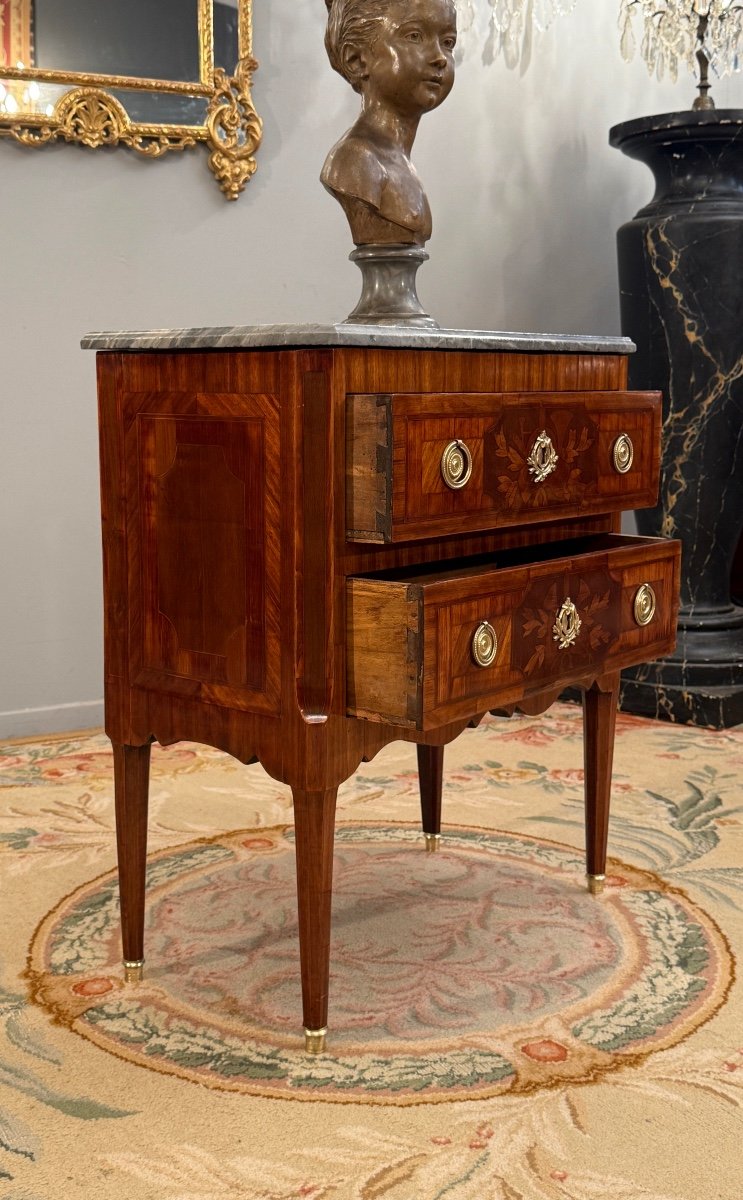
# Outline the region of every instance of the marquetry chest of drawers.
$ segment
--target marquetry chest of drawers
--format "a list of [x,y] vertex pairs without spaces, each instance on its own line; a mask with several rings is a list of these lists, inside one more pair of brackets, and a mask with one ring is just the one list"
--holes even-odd
[[98,354],[105,593],[106,727],[114,745],[117,828],[125,972],[135,981],[142,973],[149,745],[187,739],[205,742],[264,768],[292,788],[295,815],[300,952],[306,1045],[312,1051],[323,1049],[327,1017],[334,821],[337,786],[389,741],[401,738],[418,743],[423,829],[428,850],[439,844],[443,746],[487,711],[543,711],[568,684],[584,691],[587,873],[591,890],[600,890],[605,865],[615,713],[620,669],[669,653],[675,642],[680,547],[673,542],[620,535],[620,511],[655,504],[658,489],[660,397],[626,391],[626,341],[311,326],[93,336],[85,340]]

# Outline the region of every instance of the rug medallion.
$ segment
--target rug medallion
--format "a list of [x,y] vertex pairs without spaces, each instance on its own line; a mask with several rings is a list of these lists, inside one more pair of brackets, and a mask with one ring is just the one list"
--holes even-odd
[[145,982],[125,988],[121,976],[116,874],[102,875],[63,900],[40,924],[32,944],[28,972],[35,1001],[84,1038],[133,1063],[212,1087],[260,1095],[311,1100],[416,1104],[523,1093],[567,1083],[587,1082],[682,1040],[718,1010],[731,981],[732,965],[725,941],[710,916],[654,874],[613,861],[603,896],[594,898],[585,891],[583,858],[571,847],[531,836],[466,827],[447,827],[439,855],[425,855],[419,830],[407,824],[360,822],[339,825],[336,836],[329,1043],[326,1055],[309,1059],[302,1048],[293,830],[286,827],[241,831],[163,851],[149,858]]

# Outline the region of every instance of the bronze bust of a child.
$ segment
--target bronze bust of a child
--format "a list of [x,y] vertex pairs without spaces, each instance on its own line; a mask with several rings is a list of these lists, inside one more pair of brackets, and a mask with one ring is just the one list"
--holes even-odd
[[344,207],[356,246],[395,244],[423,246],[431,234],[431,214],[428,201],[410,156],[420,117],[439,106],[449,94],[454,81],[454,48],[456,41],[456,13],[453,0],[326,0],[328,11],[326,46],[331,64],[362,97],[362,111],[356,122],[330,151],[321,174],[322,183]]

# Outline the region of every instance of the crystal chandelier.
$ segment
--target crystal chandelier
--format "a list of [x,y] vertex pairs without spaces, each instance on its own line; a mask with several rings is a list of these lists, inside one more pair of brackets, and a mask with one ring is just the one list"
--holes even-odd
[[719,78],[743,67],[743,0],[621,0],[619,23],[621,32],[621,50],[626,62],[631,59],[635,50],[633,18],[639,14],[642,25],[641,55],[651,72],[660,79],[666,70],[675,82],[679,66],[684,63],[693,73],[696,59],[699,70],[699,95],[694,104],[695,109],[715,107],[709,93],[709,67]]
[[[544,32],[555,18],[567,14],[575,7],[576,0],[486,0],[491,9],[490,23],[489,51],[495,59],[502,51],[507,66],[513,69],[520,61],[524,67],[528,59],[534,30]],[[481,0],[457,0],[460,29],[466,32],[472,25]]]

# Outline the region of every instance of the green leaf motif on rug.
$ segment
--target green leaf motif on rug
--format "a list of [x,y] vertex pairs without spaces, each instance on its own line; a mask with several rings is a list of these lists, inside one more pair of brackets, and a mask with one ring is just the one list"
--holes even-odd
[[[87,1097],[72,1096],[51,1086],[36,1073],[6,1059],[0,1060],[0,1082],[13,1089],[69,1117],[82,1120],[118,1119],[134,1115],[136,1110],[121,1110]],[[18,1051],[50,1064],[57,1069],[63,1068],[62,1060],[47,1048],[28,1027],[31,1011],[27,1005],[25,996],[0,989],[0,1013],[9,1043]],[[39,1147],[38,1139],[19,1122],[0,1110],[0,1147],[9,1153],[36,1161]]]
[[419,1091],[504,1081],[515,1074],[512,1064],[499,1054],[482,1051],[469,1051],[445,1055],[438,1065],[427,1060],[425,1074],[421,1070],[421,1058],[396,1054],[393,1064],[385,1057],[363,1055],[352,1057],[325,1055],[313,1061],[301,1052],[292,1052],[222,1035],[213,1036],[203,1029],[197,1031],[180,1022],[170,1021],[164,1029],[156,1013],[140,1008],[134,1010],[124,1002],[113,1002],[88,1011],[84,1018],[88,1023],[105,1030],[119,1041],[138,1048],[146,1056],[168,1061],[191,1070],[207,1069],[219,1076],[265,1081],[276,1080],[298,1089],[330,1087],[335,1091],[362,1089],[387,1093]]
[[0,844],[4,845],[14,851],[27,849],[31,843],[38,835],[38,831],[32,828],[22,828],[8,833],[0,834]]
[[672,899],[660,893],[637,893],[635,913],[638,923],[645,931],[649,962],[641,973],[631,993],[622,998],[621,1003],[606,1011],[599,1010],[573,1028],[575,1037],[605,1051],[616,1051],[645,1037],[650,1037],[669,1024],[685,1010],[691,1000],[707,987],[706,972],[709,966],[709,954],[703,929],[692,924]]
[[[50,963],[55,973],[63,975],[95,970],[103,966],[106,961],[105,942],[119,926],[118,879],[113,879],[102,884],[71,910],[55,931],[50,947]],[[204,844],[154,860],[148,864],[146,884],[148,891],[164,884],[191,868],[216,864],[232,857],[232,851],[219,845]]]

